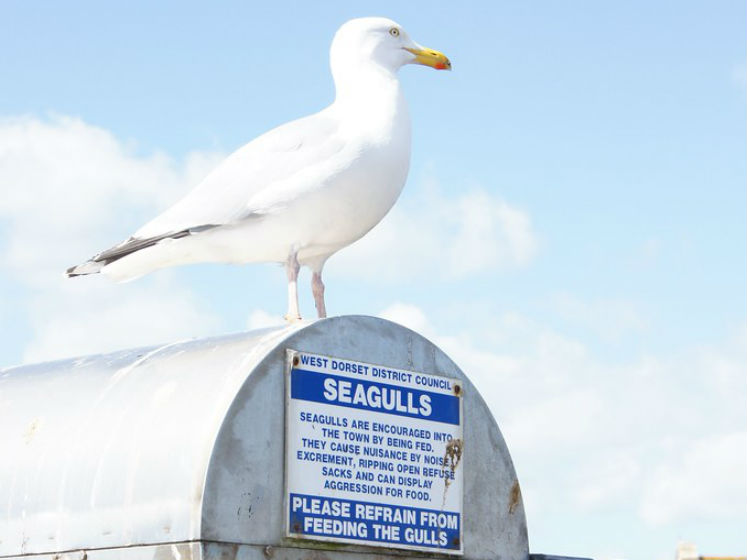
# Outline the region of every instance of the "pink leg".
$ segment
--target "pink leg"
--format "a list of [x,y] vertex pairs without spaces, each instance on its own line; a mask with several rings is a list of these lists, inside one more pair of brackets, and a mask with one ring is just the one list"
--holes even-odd
[[323,318],[327,317],[324,296],[325,287],[321,278],[321,271],[318,272],[314,271],[312,275],[312,291],[314,298],[315,304],[319,318]]
[[286,263],[286,270],[288,281],[288,311],[285,317],[288,322],[300,321],[301,319],[298,302],[297,283],[297,279],[300,268],[295,251],[289,257]]

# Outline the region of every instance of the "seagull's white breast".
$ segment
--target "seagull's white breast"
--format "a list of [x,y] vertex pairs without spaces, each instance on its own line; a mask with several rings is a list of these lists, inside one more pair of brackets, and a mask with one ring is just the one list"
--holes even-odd
[[[299,262],[303,264],[311,260],[326,257],[363,236],[385,216],[400,195],[408,174],[410,157],[410,122],[406,103],[398,87],[389,104],[380,99],[370,105],[369,110],[333,105],[326,110],[327,116],[338,123],[335,134],[342,147],[333,157],[327,159],[322,166],[308,168],[274,186],[272,196],[275,201],[279,191],[298,194],[289,198],[276,211],[270,210],[262,220],[263,259],[284,261],[291,250],[297,250]],[[249,203],[254,207],[261,207],[266,204],[261,193]],[[247,224],[247,233],[251,234],[251,224]]]
[[306,209],[312,211],[316,216],[309,220],[310,232],[314,230],[308,245],[326,245],[338,248],[350,244],[364,235],[386,215],[400,195],[408,174],[410,157],[410,127],[406,106],[402,99],[402,106],[388,118],[376,120],[376,115],[368,115],[363,123],[358,122],[357,133],[351,137],[346,148],[348,165],[330,179],[329,183],[306,203]]

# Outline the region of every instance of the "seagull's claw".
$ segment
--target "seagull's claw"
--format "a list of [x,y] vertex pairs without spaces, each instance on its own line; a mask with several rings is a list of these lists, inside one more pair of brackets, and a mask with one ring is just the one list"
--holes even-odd
[[301,322],[303,318],[299,315],[295,315],[287,314],[283,317],[287,322],[291,324]]

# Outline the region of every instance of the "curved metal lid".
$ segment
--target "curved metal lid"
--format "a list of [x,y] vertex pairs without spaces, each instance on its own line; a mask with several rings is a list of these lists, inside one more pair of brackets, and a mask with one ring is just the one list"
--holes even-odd
[[[324,543],[301,543],[285,538],[283,521],[285,354],[287,348],[464,379],[464,557],[469,558],[526,558],[528,551],[524,513],[514,469],[500,431],[481,398],[458,367],[432,343],[408,329],[375,317],[345,316],[288,327],[0,370],[0,556],[200,541],[260,546],[325,548]],[[336,550],[371,551],[354,546],[329,545]]]

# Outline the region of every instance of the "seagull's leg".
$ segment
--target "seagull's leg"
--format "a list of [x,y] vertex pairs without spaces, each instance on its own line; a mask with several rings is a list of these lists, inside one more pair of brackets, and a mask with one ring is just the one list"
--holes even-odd
[[288,280],[288,311],[284,319],[290,322],[301,321],[298,302],[297,284],[297,280],[300,267],[297,258],[297,254],[295,249],[289,256],[285,266]]
[[321,274],[321,270],[314,270],[312,274],[312,291],[314,298],[315,304],[319,318],[324,318],[327,316],[324,298],[324,293],[325,287],[322,281]]

